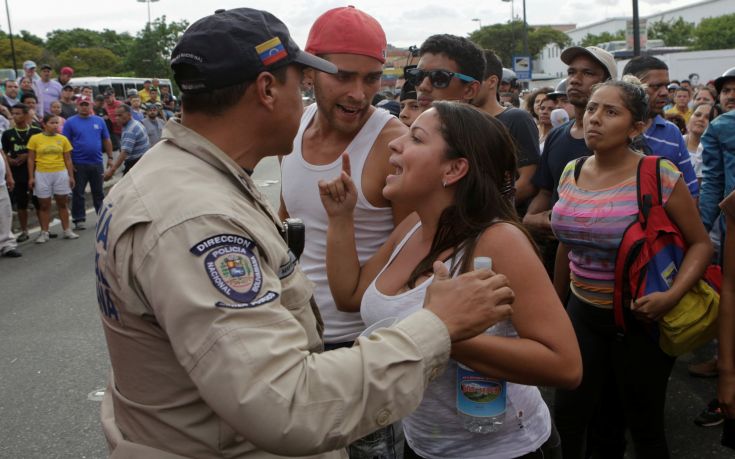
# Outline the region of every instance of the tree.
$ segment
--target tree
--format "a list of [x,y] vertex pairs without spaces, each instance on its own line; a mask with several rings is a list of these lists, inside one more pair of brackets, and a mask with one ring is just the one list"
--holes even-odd
[[166,16],[156,19],[137,34],[133,47],[129,51],[125,64],[126,68],[131,69],[136,76],[143,77],[171,78],[172,74],[169,64],[171,53],[180,36],[188,26],[188,22],[184,20],[177,22],[166,23]]
[[[495,51],[505,67],[512,67],[512,56],[523,54],[523,21],[516,21],[486,26],[471,33],[469,38],[482,48]],[[569,37],[564,33],[549,27],[528,27],[528,39],[529,53],[533,56],[537,56],[548,43],[555,43],[562,48],[568,45],[570,41]]]
[[[25,60],[39,61],[43,55],[43,49],[20,38],[14,38],[13,42],[16,56],[16,64],[20,67]],[[0,39],[0,67],[5,68],[13,68],[13,62],[10,41],[9,37],[4,39]]]
[[694,23],[687,22],[681,17],[677,18],[679,19],[666,21],[662,19],[659,21],[653,22],[648,25],[648,31],[647,35],[649,39],[662,39],[666,46],[689,46],[693,44],[695,27]]
[[75,69],[75,76],[112,76],[120,72],[122,66],[123,60],[108,49],[97,47],[92,47],[88,48],[71,48],[58,55],[58,60],[65,65],[69,65]]
[[43,39],[35,35],[30,32],[25,30],[21,30],[19,35],[21,39],[27,42],[39,47],[43,47],[44,43]]
[[578,45],[584,47],[591,46],[596,46],[599,44],[614,41],[626,40],[625,31],[623,30],[619,30],[613,34],[606,32],[597,35],[588,33],[581,41]]
[[121,59],[125,59],[129,50],[133,45],[135,40],[129,33],[118,33],[112,30],[106,29],[101,32],[82,28],[75,28],[70,30],[55,30],[47,34],[46,48],[53,53],[58,55],[72,48],[96,48],[100,47],[110,50]]
[[695,42],[695,48],[702,50],[723,49],[735,48],[735,14],[730,14],[717,17],[703,19],[696,28],[694,32]]

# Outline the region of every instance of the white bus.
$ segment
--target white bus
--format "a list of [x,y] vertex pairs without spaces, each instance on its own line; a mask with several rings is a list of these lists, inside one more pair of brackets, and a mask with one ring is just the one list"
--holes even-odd
[[[110,87],[115,91],[116,98],[123,100],[127,99],[127,91],[130,89],[143,90],[143,85],[146,80],[152,80],[152,78],[116,77],[80,77],[78,78],[72,78],[69,83],[74,87],[81,87],[88,86],[92,88],[95,96],[99,94],[103,94],[106,89]],[[159,78],[160,86],[168,86],[171,94],[174,94],[170,79]]]

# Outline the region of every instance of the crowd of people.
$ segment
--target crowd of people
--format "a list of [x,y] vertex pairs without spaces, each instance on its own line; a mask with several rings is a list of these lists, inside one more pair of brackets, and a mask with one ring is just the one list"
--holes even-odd
[[[3,160],[0,165],[0,180],[8,193],[1,193],[0,233],[5,235],[0,243],[0,256],[11,258],[23,256],[16,245],[29,239],[28,212],[30,206],[35,211],[41,231],[34,241],[40,244],[59,236],[50,230],[52,199],[56,205],[64,239],[78,239],[76,231],[85,229],[86,214],[85,193],[89,184],[95,209],[99,211],[104,196],[103,181],[110,180],[121,165],[125,175],[149,148],[160,140],[165,120],[173,116],[176,109],[176,100],[167,86],[160,86],[158,79],[146,80],[141,90],[129,89],[125,102],[118,100],[112,87],[105,89],[103,94],[95,95],[91,86],[73,86],[70,82],[74,70],[69,67],[61,67],[58,78],[52,79],[53,70],[50,65],[42,64],[38,75],[33,60],[23,63],[24,74],[16,80],[8,79],[3,84],[0,100],[0,124]],[[11,206],[17,213],[19,232],[16,236],[13,232]],[[103,152],[108,159],[105,169]]]
[[[181,94],[181,115],[165,123],[153,83],[121,102],[111,90],[95,97],[91,90],[49,80],[52,69],[42,66],[40,84],[33,79],[34,62],[27,63],[25,77],[4,83],[9,125],[1,137],[8,188],[13,190],[23,240],[27,239],[28,203],[33,200],[42,229],[36,243],[48,241],[51,200],[55,200],[66,239],[85,227],[84,190],[89,182],[98,217],[95,266],[97,294],[113,370],[101,409],[109,449],[124,457],[255,457],[302,456],[366,458],[548,458],[625,457],[628,432],[636,458],[669,458],[664,407],[667,385],[676,358],[663,351],[649,330],[700,279],[709,263],[724,264],[718,397],[698,419],[710,426],[735,413],[735,254],[727,234],[735,225],[735,67],[704,86],[672,81],[666,63],[652,56],[633,57],[620,72],[612,54],[597,47],[570,46],[560,53],[568,74],[559,85],[525,92],[492,50],[483,50],[464,36],[433,34],[422,43],[400,89],[379,95],[387,42],[382,26],[370,15],[352,6],[325,11],[311,27],[304,52],[293,42],[283,22],[266,12],[243,8],[219,11],[191,25],[174,49],[171,63]],[[637,172],[645,156],[656,156],[662,207],[686,240],[687,250],[669,290],[627,299],[628,328],[622,333],[615,320],[616,256],[626,229],[638,218]],[[474,433],[462,420],[458,379],[469,370],[477,381],[501,380],[506,402],[501,422],[488,432]],[[277,216],[249,177],[261,158],[280,155],[282,190]],[[2,255],[20,257],[8,223],[0,218]],[[101,187],[121,166],[125,175],[105,199]],[[304,224],[302,248],[281,222]],[[552,411],[537,386],[555,388]],[[312,89],[315,103],[302,107],[301,90]],[[474,269],[478,258],[491,259],[491,268]],[[11,207],[0,195],[0,213]]]

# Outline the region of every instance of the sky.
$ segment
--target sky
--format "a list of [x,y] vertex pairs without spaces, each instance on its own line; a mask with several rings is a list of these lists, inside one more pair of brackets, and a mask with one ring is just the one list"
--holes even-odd
[[[384,28],[389,43],[399,47],[418,45],[427,37],[436,33],[448,33],[464,36],[478,28],[480,21],[483,26],[508,21],[511,16],[511,3],[497,0],[353,0],[349,2],[330,0],[255,0],[251,1],[233,0],[159,0],[150,4],[152,19],[166,14],[167,20],[186,20],[191,23],[214,12],[218,8],[230,9],[244,6],[268,10],[285,22],[297,43],[303,48],[311,25],[320,14],[331,8],[351,4],[374,16]],[[58,0],[7,0],[14,33],[27,30],[43,38],[52,30],[78,27],[96,30],[108,29],[134,34],[145,26],[147,19],[147,5],[141,0],[67,0],[61,5]],[[579,26],[599,21],[606,18],[632,15],[632,0],[526,0],[527,21],[530,25],[575,23]],[[701,0],[639,0],[640,15],[645,16],[681,6],[696,3]],[[0,7],[0,29],[7,31],[7,14]],[[522,0],[516,0],[513,4],[516,17],[522,17]]]

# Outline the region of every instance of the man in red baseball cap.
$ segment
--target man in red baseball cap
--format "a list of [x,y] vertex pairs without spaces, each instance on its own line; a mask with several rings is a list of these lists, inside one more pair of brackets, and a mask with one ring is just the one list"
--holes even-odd
[[66,66],[61,68],[59,72],[58,81],[61,85],[63,87],[68,84],[74,73],[74,69],[68,66]]
[[[326,272],[326,243],[327,215],[322,206],[318,186],[319,180],[330,180],[338,176],[342,168],[341,155],[347,152],[358,193],[358,199],[354,215],[358,257],[362,264],[381,247],[394,228],[409,212],[392,206],[381,194],[387,176],[394,169],[389,164],[389,142],[407,133],[407,128],[395,117],[370,105],[373,97],[380,89],[387,44],[385,33],[376,19],[355,7],[350,6],[331,9],[317,18],[310,31],[305,50],[331,62],[339,69],[336,75],[305,69],[305,82],[313,84],[316,103],[306,108],[302,116],[300,128],[294,142],[293,153],[282,158],[282,186],[280,218],[295,217],[304,221],[306,229],[305,247],[299,263],[307,277],[316,284],[314,295],[324,322],[324,340],[326,349],[349,347],[365,328],[359,312],[339,312],[329,289]],[[351,448],[351,457],[360,456]]]

